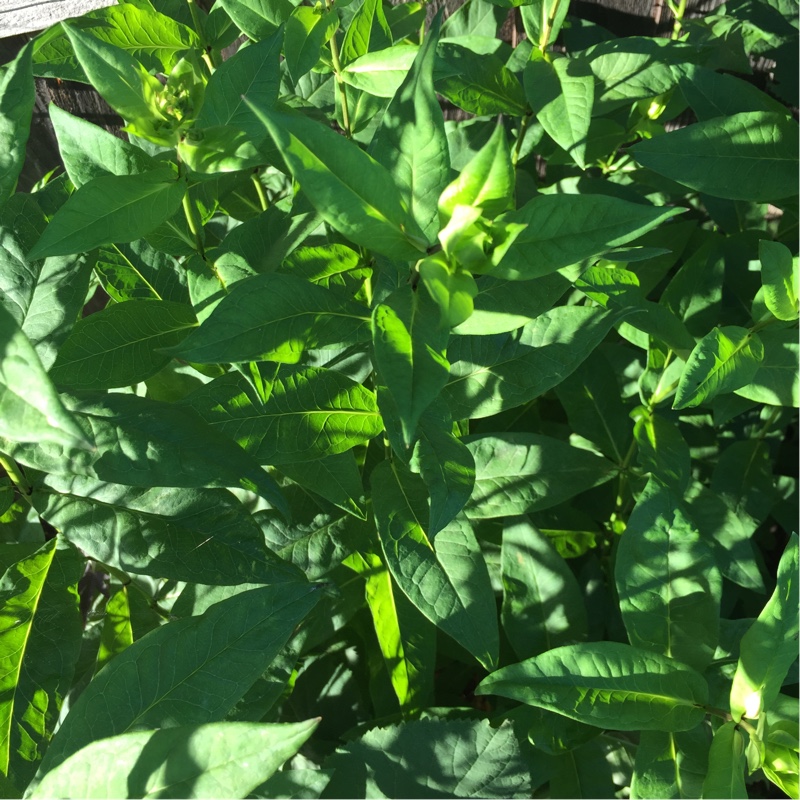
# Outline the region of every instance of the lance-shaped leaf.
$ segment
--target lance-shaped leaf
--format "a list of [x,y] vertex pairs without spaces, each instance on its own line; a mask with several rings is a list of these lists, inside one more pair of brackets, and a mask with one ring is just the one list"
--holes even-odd
[[747,385],[754,378],[764,357],[764,346],[758,335],[745,328],[737,326],[716,327],[700,341],[692,352],[681,375],[673,405],[676,410],[703,404],[720,394],[734,391]]
[[661,208],[635,203],[604,195],[553,194],[537,196],[519,209],[501,216],[500,221],[506,223],[521,223],[527,226],[518,236],[498,266],[491,271],[491,275],[512,280],[528,280],[552,273],[561,268],[601,254],[633,240],[684,210],[679,208]]
[[90,440],[63,404],[45,371],[30,341],[18,327],[10,313],[0,303],[0,436],[11,442],[27,442],[52,443],[66,448],[87,447]]
[[798,285],[800,278],[798,267],[798,260],[784,244],[764,239],[759,242],[759,256],[762,266],[762,281],[764,288],[764,299],[768,309],[780,320],[795,320],[798,315]]
[[388,24],[381,0],[366,0],[353,16],[347,28],[341,47],[340,60],[345,65],[370,51],[379,51],[391,47],[394,38],[391,29]]
[[324,369],[309,368],[280,374],[272,384],[272,390],[266,402],[262,402],[240,373],[229,373],[197,390],[185,400],[211,426],[225,436],[235,441],[261,464],[280,465],[314,460],[318,458],[344,452],[373,438],[383,429],[374,394],[337,371]]
[[0,76],[0,202],[4,201],[13,193],[24,162],[26,145],[29,135],[35,96],[35,89],[32,66],[32,43],[22,48],[14,60],[8,65]]
[[523,327],[508,333],[491,336],[453,336],[446,352],[450,363],[450,378],[442,394],[456,419],[486,417],[526,403],[557,385],[577,368],[603,340],[617,319],[612,313],[600,309],[581,306],[559,306],[541,315]]
[[554,141],[568,153],[583,170],[586,166],[585,156],[594,96],[594,77],[586,61],[580,59],[558,58],[548,61],[541,58],[526,63],[524,74],[524,85],[527,98],[537,119]]
[[702,798],[748,798],[744,777],[746,763],[744,739],[735,722],[731,721],[725,723],[715,732],[709,753],[708,764],[708,771],[702,786]]
[[169,622],[140,639],[111,661],[93,680],[80,696],[51,743],[38,774],[39,779],[89,743],[129,731],[135,727],[165,727],[221,721],[242,695],[265,670],[287,642],[295,627],[316,604],[319,594],[313,586],[279,584],[247,591],[213,605],[201,616]]
[[406,78],[415,60],[418,51],[416,47],[403,44],[398,45],[376,52],[367,53],[349,63],[341,72],[342,80],[349,85],[363,93],[382,98],[393,98]]
[[73,331],[61,348],[49,375],[65,391],[92,391],[134,385],[156,373],[170,361],[171,357],[155,350],[176,345],[198,324],[190,306],[161,300],[132,300],[110,306],[77,322]]
[[348,344],[369,339],[366,310],[358,304],[344,301],[335,292],[293,275],[279,274],[265,274],[241,281],[218,304],[204,322],[169,353],[188,361],[202,363],[217,363],[265,360],[296,364],[306,350],[337,344]]
[[186,189],[185,181],[176,178],[171,168],[160,168],[150,172],[134,175],[108,175],[94,178],[76,191],[56,213],[29,255],[30,259],[84,252],[112,242],[129,242],[142,238],[172,216],[179,208]]
[[436,629],[411,603],[399,589],[391,574],[377,555],[365,552],[348,560],[348,565],[359,570],[365,579],[365,597],[370,610],[379,647],[394,690],[401,708],[404,712],[413,712],[425,707],[429,703],[433,688],[436,641]]
[[615,577],[622,616],[631,644],[681,661],[702,671],[712,660],[718,638],[721,579],[710,544],[704,541],[675,493],[656,478],[651,478],[638,500],[618,547],[615,568]]
[[270,583],[302,578],[299,574],[266,548],[261,530],[237,499],[223,489],[195,489],[163,487],[144,489],[100,482],[92,478],[50,476],[34,491],[33,502],[39,514],[89,557],[129,573],[207,584]]
[[394,259],[403,261],[416,260],[424,250],[423,235],[404,203],[390,173],[355,144],[326,127],[301,115],[279,113],[254,105],[253,110],[264,125],[279,151],[292,175],[298,182],[322,218],[351,241]]
[[63,446],[43,444],[13,445],[6,439],[0,439],[0,449],[10,453],[23,464],[58,475],[87,475],[102,481],[146,488],[157,486],[186,487],[238,487],[257,492],[282,511],[286,512],[286,503],[273,479],[239,446],[210,427],[190,408],[122,393],[111,393],[95,400],[69,400],[69,407],[85,435],[94,437],[96,449],[90,452],[72,452]]
[[[262,724],[242,722],[215,723],[122,734],[89,744],[47,775],[29,797],[49,797],[62,796],[92,798],[118,797],[123,798],[219,797],[244,798],[268,778],[307,741],[319,723],[319,718],[302,722]],[[114,770],[97,770],[97,765],[113,759]]]
[[631,148],[634,157],[640,164],[685,186],[712,196],[735,200],[760,201],[773,201],[797,194],[796,174],[798,163],[798,125],[788,116],[772,112],[746,112],[712,119],[685,127],[662,136],[644,140]]
[[503,628],[516,655],[523,660],[558,646],[582,640],[587,634],[587,615],[581,591],[576,579],[566,562],[544,535],[525,516],[509,519],[503,528],[502,549],[502,567],[503,601],[501,615]]
[[285,30],[284,49],[287,66],[290,74],[295,82],[313,68],[319,60],[322,46],[328,41],[338,28],[339,18],[335,12],[325,10],[321,7],[297,6],[286,22]]
[[6,544],[6,555],[13,560],[0,581],[0,705],[0,770],[20,786],[25,786],[32,777],[56,725],[62,701],[70,687],[74,668],[80,651],[82,623],[78,606],[77,584],[84,571],[85,559],[75,548],[59,539],[52,539],[33,552],[29,544]]
[[371,479],[376,523],[387,566],[400,587],[416,607],[439,628],[452,637],[489,669],[497,662],[499,642],[493,592],[484,560],[469,522],[460,517],[433,537],[428,537],[428,519],[427,494],[420,478],[407,471],[398,464],[384,461],[374,469]]
[[287,20],[293,9],[292,3],[288,0],[221,0],[220,5],[235,23],[237,27],[251,39],[257,42],[270,36]]
[[375,363],[381,383],[386,386],[396,405],[405,446],[411,446],[420,416],[439,394],[447,382],[449,365],[444,355],[449,332],[442,324],[438,308],[425,291],[416,291],[404,286],[394,292],[375,308],[373,315],[373,343]]
[[637,750],[631,786],[631,797],[637,800],[664,798],[697,798],[701,796],[703,783],[708,767],[709,740],[705,726],[701,725],[691,730],[675,732],[642,731]]
[[449,149],[444,127],[444,118],[433,87],[433,68],[439,33],[439,24],[437,20],[426,34],[424,42],[417,54],[411,69],[382,117],[381,124],[370,146],[370,154],[391,173],[408,208],[429,242],[435,241],[438,228],[437,202],[450,177]]
[[740,655],[732,685],[730,702],[733,719],[737,721],[743,717],[756,719],[765,709],[769,709],[779,692],[786,674],[797,656],[798,618],[797,590],[798,584],[798,535],[793,533],[779,564],[775,591],[757,619],[744,635],[740,647]]
[[592,725],[620,730],[682,731],[696,727],[706,714],[700,706],[708,701],[708,686],[701,674],[680,662],[621,643],[605,641],[559,647],[541,655],[496,671],[483,680],[476,690],[476,695],[494,694],[550,710]]
[[475,487],[465,513],[472,518],[483,519],[523,514],[552,507],[577,494],[609,480],[617,471],[611,463],[589,451],[580,449],[558,439],[536,434],[520,433],[470,437],[465,441],[475,460],[476,470]]

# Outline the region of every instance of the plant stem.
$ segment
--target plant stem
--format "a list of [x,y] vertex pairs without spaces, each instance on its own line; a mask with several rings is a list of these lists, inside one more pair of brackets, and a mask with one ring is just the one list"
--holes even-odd
[[269,206],[269,203],[262,184],[256,171],[251,174],[251,179],[253,183],[261,205],[262,211],[266,211]]
[[32,492],[30,485],[14,459],[4,454],[0,453],[0,465],[5,471],[12,482],[22,495],[28,498]]
[[668,0],[668,4],[675,18],[671,37],[674,41],[679,38],[682,27],[682,20],[686,10],[686,0],[679,0],[677,6]]
[[[351,129],[347,99],[346,86],[341,77],[342,68],[340,63],[338,43],[336,39],[336,33],[334,33],[329,42],[330,46],[332,63],[337,84],[339,89],[342,107],[342,115],[343,127],[346,137],[351,139]],[[333,5],[331,0],[326,0],[326,8],[330,11]]]
[[202,225],[197,217],[195,208],[190,198],[188,189],[183,197],[182,203],[188,226],[194,238],[194,244],[200,257],[205,259],[205,253],[202,238]]
[[521,118],[520,126],[512,157],[512,165],[516,168],[519,158],[523,141],[532,115],[531,114],[527,114]]

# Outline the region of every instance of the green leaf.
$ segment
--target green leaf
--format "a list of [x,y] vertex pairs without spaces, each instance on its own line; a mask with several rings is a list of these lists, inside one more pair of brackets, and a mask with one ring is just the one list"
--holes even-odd
[[709,753],[708,772],[703,783],[702,798],[747,798],[748,794],[745,784],[744,776],[745,768],[744,740],[734,721],[724,723],[715,733]]
[[585,156],[594,96],[594,78],[587,62],[581,59],[555,58],[552,62],[540,59],[530,61],[525,65],[524,82],[526,96],[538,121],[555,142],[566,151],[583,170],[586,166]]
[[155,374],[172,359],[155,350],[178,344],[197,323],[191,307],[161,300],[132,300],[113,305],[78,322],[59,352],[50,374],[53,381],[63,389],[71,391],[92,391],[133,385]]
[[501,618],[503,629],[517,657],[523,659],[531,657],[564,644],[571,644],[584,638],[587,632],[586,610],[580,588],[571,570],[546,537],[525,517],[510,518],[504,525],[502,543],[502,569],[503,599]]
[[326,369],[304,368],[294,371],[281,371],[273,383],[271,392],[266,402],[262,402],[241,374],[230,373],[215,380],[193,393],[185,401],[211,426],[221,434],[235,441],[261,464],[279,465],[310,461],[326,456],[344,452],[355,446],[366,443],[383,429],[374,394],[337,371]]
[[678,208],[659,208],[603,195],[555,195],[538,195],[518,210],[502,215],[499,222],[527,224],[498,266],[491,270],[491,275],[512,280],[530,280],[603,253],[637,238],[682,211]]
[[515,172],[503,126],[498,124],[487,142],[461,172],[458,178],[445,188],[438,201],[440,219],[443,224],[449,221],[457,206],[468,206],[480,209],[482,217],[491,219],[513,206],[515,186]]
[[448,380],[448,363],[444,355],[448,334],[447,329],[441,325],[438,310],[427,293],[405,287],[397,290],[375,307],[373,314],[373,342],[375,365],[381,381],[388,389],[398,408],[404,444],[407,448],[412,444],[419,419],[424,411],[438,396]]
[[180,206],[186,189],[185,181],[175,178],[171,168],[160,168],[153,171],[136,175],[110,175],[94,178],[74,193],[56,213],[35,246],[28,255],[29,260],[55,255],[65,255],[88,251],[101,245],[116,242],[131,242],[148,234],[174,214]]
[[499,643],[493,593],[487,569],[471,526],[467,520],[459,518],[433,536],[428,535],[428,513],[426,492],[420,479],[402,468],[399,464],[383,461],[375,468],[371,477],[375,518],[387,566],[400,587],[416,607],[439,628],[452,637],[489,670],[497,663]]
[[341,72],[342,80],[353,88],[377,97],[392,98],[406,79],[418,53],[418,48],[404,44],[400,44],[377,52],[367,53],[349,63]]
[[321,7],[297,6],[286,22],[285,29],[284,49],[287,66],[294,82],[312,69],[320,59],[321,48],[335,33],[339,25],[338,15],[333,11],[326,11]]
[[591,452],[574,447],[563,441],[542,435],[525,433],[504,433],[506,434],[469,437],[466,443],[475,460],[476,470],[475,487],[465,512],[472,518],[483,519],[522,514],[552,507],[569,498],[611,479],[615,472],[612,464]]
[[198,363],[219,363],[264,360],[286,363],[298,363],[307,349],[364,341],[368,336],[366,309],[358,304],[343,301],[337,293],[293,275],[266,273],[240,282],[218,304],[204,322],[177,347],[170,350],[172,356]]
[[697,798],[701,796],[703,781],[707,772],[709,743],[705,726],[701,725],[691,730],[675,732],[643,731],[637,748],[634,773],[631,785],[631,798],[638,799]]
[[122,652],[133,643],[134,639],[132,630],[130,605],[128,595],[128,587],[124,584],[108,598],[104,609],[105,617],[103,621],[97,658],[97,670],[101,669],[115,656]]
[[601,342],[613,325],[616,317],[602,309],[574,306],[560,306],[541,315],[523,327],[505,334],[490,336],[453,336],[446,354],[451,364],[450,377],[443,394],[455,419],[486,417],[526,403],[557,385],[577,368]]
[[360,781],[361,791],[370,797],[524,798],[530,795],[530,772],[510,724],[492,728],[488,720],[431,718],[409,721],[403,724],[373,729],[355,741],[351,741],[326,762],[337,770],[326,792],[329,796],[353,797]]
[[[179,796],[244,798],[268,778],[307,741],[319,723],[319,718],[303,722],[263,724],[240,722],[215,723],[122,734],[89,744],[46,775],[30,797],[74,796],[87,798],[128,797],[166,798]],[[113,760],[114,770],[97,770],[97,764]]]
[[[85,559],[76,549],[61,540],[51,539],[32,554],[25,554],[6,569],[0,584],[0,666],[2,693],[0,705],[0,769],[19,785],[26,785],[32,777],[57,724],[62,701],[70,687],[74,668],[80,649],[82,623],[78,606],[77,584],[84,571]],[[15,549],[23,546],[4,544],[5,549]]]
[[32,45],[28,44],[21,49],[14,60],[9,63],[0,75],[0,203],[13,194],[24,163],[26,146],[29,135],[35,96],[35,89],[32,67]]
[[411,468],[422,476],[430,495],[430,507],[429,536],[435,535],[457,516],[469,499],[474,486],[475,474],[474,460],[470,451],[452,431],[453,424],[446,406],[440,402],[436,401],[421,415],[418,428],[419,438]]
[[479,695],[494,694],[550,710],[588,724],[622,730],[682,731],[696,727],[706,714],[699,706],[707,702],[708,688],[705,679],[693,669],[677,661],[624,644],[607,641],[563,646],[533,658],[498,670],[482,681],[474,692]]
[[526,113],[527,105],[525,94],[518,78],[505,66],[497,55],[487,53],[478,58],[472,50],[457,44],[441,43],[438,48],[438,59],[436,81],[436,90],[448,100],[465,111],[479,116],[501,114],[520,117]]
[[[318,592],[311,586],[279,584],[251,590],[212,605],[202,616],[169,622],[137,641],[114,659],[97,675],[76,701],[50,745],[38,775],[39,779],[89,743],[129,731],[134,727],[162,727],[208,723],[222,720],[239,698],[280,652],[298,623],[303,620],[319,599]],[[164,670],[162,664],[169,664],[169,671]]]
[[88,447],[88,439],[73,417],[64,406],[28,338],[19,329],[10,313],[0,303],[0,436],[11,442],[51,443],[67,448]]
[[779,564],[776,589],[757,619],[745,634],[741,641],[739,661],[734,675],[730,701],[732,715],[736,722],[743,717],[756,719],[765,709],[769,709],[780,691],[781,685],[797,655],[798,621],[798,607],[796,599],[798,580],[798,536],[793,532]]
[[[710,546],[700,535],[681,503],[679,495],[655,478],[651,478],[638,500],[618,545],[615,566],[615,579],[622,617],[631,645],[676,659],[700,671],[706,668],[713,658],[718,636],[722,581]],[[654,575],[663,576],[655,586]]]
[[681,494],[685,491],[691,478],[691,455],[689,447],[676,424],[657,412],[648,412],[640,411],[634,427],[634,436],[637,447],[637,463],[643,471],[649,473]]
[[216,126],[232,126],[258,141],[265,137],[264,127],[242,97],[260,106],[273,107],[277,101],[280,84],[280,51],[283,39],[282,33],[276,33],[264,40],[240,49],[215,70],[206,88],[203,104],[195,122],[195,127],[201,129]]
[[639,143],[631,148],[634,157],[641,165],[690,188],[713,196],[736,200],[773,201],[797,194],[797,188],[794,174],[797,170],[799,141],[797,124],[789,118],[777,113],[765,112],[747,112],[700,122]]
[[265,548],[262,532],[238,500],[223,489],[195,489],[163,487],[144,489],[105,483],[89,477],[49,475],[34,491],[33,502],[39,514],[89,557],[128,573],[215,585],[296,581],[300,576]]
[[292,175],[298,182],[322,218],[351,241],[396,260],[416,260],[424,249],[421,232],[404,204],[389,172],[352,142],[320,124],[298,114],[283,114],[252,106],[254,111],[269,133]]
[[521,3],[517,0],[504,0],[497,5],[505,6],[509,5],[519,7],[524,29],[531,43],[537,44],[541,41],[543,24],[550,28],[548,42],[552,43],[556,40],[569,10],[569,2],[563,2],[559,0],[533,0],[529,3]]
[[[95,178],[110,175],[118,176],[139,174],[154,170],[159,166],[158,162],[138,147],[123,140],[100,127],[73,115],[51,103],[49,107],[50,119],[56,134],[60,154],[70,179],[77,189]],[[127,5],[117,8],[133,8]]]
[[391,47],[394,38],[383,9],[381,0],[366,0],[352,17],[345,34],[341,49],[340,57],[341,63],[345,66],[359,57],[371,51],[379,51]]
[[[445,132],[443,115],[434,91],[433,76],[435,52],[439,34],[439,26],[437,21],[428,32],[410,70],[381,119],[381,124],[370,146],[370,154],[390,172],[400,190],[402,198],[428,242],[434,242],[439,229],[437,207],[439,197],[449,181],[450,173],[449,149]],[[380,9],[380,1],[372,3],[366,2],[362,9],[372,5]]]
[[800,407],[800,374],[798,374],[797,365],[800,358],[800,348],[796,329],[771,327],[758,333],[764,348],[764,357],[751,381],[746,385],[735,391],[737,395],[758,402],[776,406]]
[[259,493],[283,512],[286,504],[275,483],[256,461],[237,445],[208,426],[191,408],[159,402],[129,394],[111,393],[93,400],[68,400],[68,406],[85,434],[93,437],[97,448],[89,452],[73,452],[66,448],[47,444],[12,446],[7,439],[0,440],[0,449],[8,452],[24,464],[57,475],[86,475],[102,481],[145,488],[163,486],[194,488],[207,486],[244,488]]
[[220,5],[244,34],[257,42],[270,36],[286,21],[292,12],[293,6],[289,0],[220,0]]
[[752,381],[764,357],[764,347],[758,335],[745,328],[734,326],[716,327],[700,341],[692,352],[681,375],[672,408],[681,409],[702,405],[718,395],[742,388]]
[[800,282],[800,275],[797,256],[793,257],[791,251],[782,243],[761,239],[759,243],[759,256],[762,266],[762,281],[764,288],[764,299],[767,307],[772,314],[779,319],[788,321],[796,319],[798,315],[798,282]]

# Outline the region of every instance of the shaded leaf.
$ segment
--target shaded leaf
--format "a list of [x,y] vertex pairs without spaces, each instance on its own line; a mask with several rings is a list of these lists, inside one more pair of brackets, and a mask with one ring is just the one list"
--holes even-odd
[[35,90],[32,67],[32,44],[28,44],[20,50],[15,59],[8,64],[0,75],[0,202],[4,201],[14,192],[25,158],[25,149],[29,135],[35,96]]

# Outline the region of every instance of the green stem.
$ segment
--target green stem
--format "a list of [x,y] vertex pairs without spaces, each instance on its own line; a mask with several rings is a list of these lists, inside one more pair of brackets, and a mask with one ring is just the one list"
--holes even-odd
[[262,211],[266,211],[269,206],[269,203],[263,186],[256,171],[251,174],[251,179],[253,183],[261,205]]
[[[337,84],[339,89],[342,107],[342,115],[343,127],[346,137],[351,139],[351,128],[346,90],[346,86],[341,77],[342,70],[339,55],[338,43],[336,39],[336,33],[334,33],[330,40],[330,46],[332,63]],[[331,0],[326,0],[326,8],[330,11],[333,5]]]
[[188,189],[183,196],[182,203],[188,226],[194,238],[194,244],[197,251],[201,258],[205,259],[205,253],[202,238],[202,225],[197,217],[195,208],[190,198]]
[[30,485],[19,467],[12,457],[0,453],[0,465],[5,471],[13,483],[23,496],[28,497],[33,493]]
[[670,8],[675,18],[671,38],[676,41],[679,38],[682,27],[682,22],[686,9],[687,4],[686,0],[679,0],[677,7],[672,3],[669,3]]
[[517,138],[512,156],[512,165],[516,168],[521,150],[522,145],[532,114],[526,114],[521,120],[521,122]]
[[[728,722],[735,721],[733,717],[730,713],[718,708],[707,705],[699,705],[705,712],[711,715],[716,716]],[[735,723],[747,732],[750,737],[756,741],[760,741],[760,737],[756,729],[749,723],[742,719]]]

